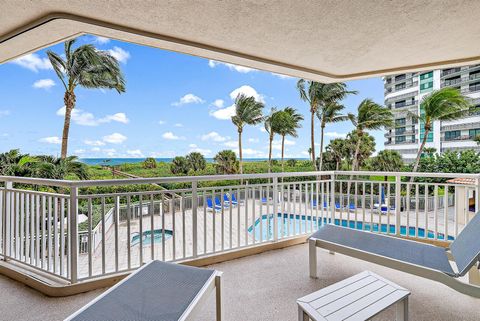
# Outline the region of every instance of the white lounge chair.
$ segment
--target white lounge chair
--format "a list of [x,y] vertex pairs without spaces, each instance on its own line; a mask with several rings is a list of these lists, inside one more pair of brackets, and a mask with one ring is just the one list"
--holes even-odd
[[[462,282],[458,278],[467,274],[470,270],[480,260],[480,214],[477,214],[465,227],[455,240],[451,244],[449,249],[428,244],[385,235],[336,226],[328,224],[323,226],[309,238],[309,256],[310,274],[311,278],[317,278],[317,268],[316,247],[323,248],[332,252],[336,252],[378,264],[440,282],[462,293],[476,297],[480,297],[480,287],[474,284]],[[449,256],[455,261],[456,268],[450,264]]]
[[222,317],[220,282],[221,273],[214,270],[193,267],[177,264],[158,261],[152,261],[139,269],[66,319],[70,321],[80,321],[105,320],[126,321],[161,320],[165,321],[196,320],[196,314],[211,293],[216,291],[216,320],[221,321]]

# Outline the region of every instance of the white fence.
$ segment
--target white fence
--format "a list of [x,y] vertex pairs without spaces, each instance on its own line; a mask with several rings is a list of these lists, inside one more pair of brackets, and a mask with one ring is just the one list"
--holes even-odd
[[[92,278],[135,269],[148,260],[182,261],[310,234],[323,224],[330,223],[374,232],[414,238],[452,241],[478,209],[480,175],[468,174],[347,172],[331,172],[230,175],[95,181],[64,181],[11,177],[0,177],[4,183],[0,191],[1,227],[1,257],[61,278],[73,283]],[[128,192],[94,193],[89,188],[103,186],[128,187]],[[170,187],[166,189],[144,189],[145,185],[154,183]],[[85,223],[77,224],[78,214],[85,214],[88,218]],[[465,178],[465,184],[446,182],[453,178]],[[229,186],[215,186],[228,180]],[[178,196],[168,197],[174,193]]]

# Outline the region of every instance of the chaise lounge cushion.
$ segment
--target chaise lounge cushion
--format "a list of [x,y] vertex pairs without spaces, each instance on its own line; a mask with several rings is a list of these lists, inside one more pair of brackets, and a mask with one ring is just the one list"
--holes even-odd
[[445,248],[435,246],[427,244],[374,233],[346,228],[328,224],[323,226],[309,238],[352,248],[365,252],[420,266],[439,271],[451,276],[456,276],[449,262]]

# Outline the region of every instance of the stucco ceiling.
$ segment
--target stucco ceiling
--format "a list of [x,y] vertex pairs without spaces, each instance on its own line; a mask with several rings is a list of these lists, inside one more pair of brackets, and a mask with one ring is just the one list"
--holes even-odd
[[239,0],[174,0],[170,1],[136,0],[125,1],[117,0],[34,0],[0,0],[0,64],[22,55],[85,33],[100,35],[130,42],[171,50],[284,74],[327,82],[368,77],[401,72],[474,63],[480,63],[480,27],[478,15],[480,11],[480,1],[406,0],[393,1],[381,0],[323,0],[311,1],[301,0],[255,1]]

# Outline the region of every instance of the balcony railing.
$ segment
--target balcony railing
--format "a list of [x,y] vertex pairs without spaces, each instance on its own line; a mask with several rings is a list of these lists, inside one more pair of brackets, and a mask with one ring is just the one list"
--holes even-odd
[[[16,264],[70,284],[132,270],[153,259],[177,262],[191,260],[309,235],[321,225],[329,223],[381,233],[427,240],[452,241],[470,218],[468,197],[454,199],[459,188],[466,192],[460,195],[476,194],[478,204],[480,174],[464,174],[367,172],[338,172],[316,172],[204,176],[94,181],[66,181],[13,177],[0,177],[4,187],[0,187],[1,233],[0,258]],[[471,183],[464,185],[446,182],[449,178],[471,178]]]

